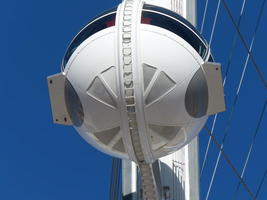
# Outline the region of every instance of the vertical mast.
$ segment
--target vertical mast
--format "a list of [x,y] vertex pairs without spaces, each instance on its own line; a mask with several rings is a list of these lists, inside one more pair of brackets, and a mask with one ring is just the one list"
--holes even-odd
[[175,12],[179,14],[185,18],[195,26],[196,26],[196,5],[197,1],[195,0],[146,0],[145,2],[149,4],[151,4],[166,8]]
[[[160,159],[160,166],[159,164],[160,172],[159,176],[161,179],[161,191],[163,200],[199,200],[199,161],[198,138],[196,138],[188,145],[176,152]],[[124,160],[122,163],[122,185],[123,200],[140,200],[140,185],[138,180],[137,167],[133,162]],[[146,4],[151,4],[166,8],[175,12],[179,14],[196,26],[196,0],[146,0]]]

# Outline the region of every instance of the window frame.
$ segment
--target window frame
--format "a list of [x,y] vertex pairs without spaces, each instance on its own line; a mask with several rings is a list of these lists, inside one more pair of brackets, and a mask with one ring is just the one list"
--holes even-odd
[[[76,43],[74,43],[86,30],[90,26],[100,20],[106,17],[113,15],[115,15],[114,19],[116,20],[117,7],[110,9],[106,11],[98,16],[94,18],[80,30],[72,40],[68,46],[68,47],[63,57],[61,65],[61,71],[63,72],[65,69],[67,63],[71,57],[73,53],[82,42],[83,42],[91,36],[96,33],[109,27],[104,28],[97,31],[93,33],[88,35],[85,39],[80,41],[75,45],[74,44]],[[111,25],[110,27],[112,27]]]
[[[202,55],[184,38],[176,33],[163,27],[151,24],[148,24],[144,23],[143,24],[155,26],[165,29],[173,33],[182,38],[191,46],[192,46],[201,57],[204,60],[206,60],[209,53],[209,47],[207,43],[193,26],[193,25],[188,22],[181,16],[177,14],[172,11],[156,6],[148,4],[145,4],[142,10],[142,15],[143,17],[143,12],[149,12],[161,15],[169,18],[179,23],[193,33],[199,40],[203,45],[205,48],[205,53]],[[167,13],[172,13],[173,16],[166,14]],[[164,12],[167,11],[169,12]],[[141,23],[142,25],[142,22],[140,22]],[[156,9],[153,9],[154,8]]]

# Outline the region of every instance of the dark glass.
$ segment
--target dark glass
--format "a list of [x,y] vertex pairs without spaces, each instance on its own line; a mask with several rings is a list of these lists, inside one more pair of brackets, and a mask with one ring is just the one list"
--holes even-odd
[[208,106],[208,88],[206,79],[203,70],[200,68],[194,75],[191,80],[187,88],[187,89],[185,97],[185,106],[187,111],[189,115],[195,118],[199,118],[205,116],[207,112]]
[[[106,28],[113,26],[115,26],[116,10],[116,8],[114,8],[110,10],[105,12],[98,17],[95,18],[88,23],[78,34],[73,40],[69,46],[63,60],[62,67],[62,69],[64,69],[66,64],[73,53],[80,44],[88,38],[94,34]],[[105,16],[103,17],[100,16]]]
[[146,24],[157,26],[163,28],[172,32],[181,37],[191,45],[199,54],[204,60],[207,52],[207,46],[205,42],[205,41],[194,27],[189,22],[179,15],[169,10],[159,7],[145,4],[143,10],[142,15],[142,19],[141,23]]
[[72,85],[68,80],[66,77],[65,86],[65,99],[67,110],[70,116],[71,120],[73,124],[74,125],[78,127],[82,125],[84,120],[84,113],[82,105],[78,95]]
[[162,13],[163,13],[176,19],[183,23],[187,26],[191,28],[194,32],[200,36],[203,41],[205,41],[205,40],[201,35],[197,29],[188,21],[183,17],[177,13],[162,7],[154,6],[156,5],[145,4],[143,8],[143,10],[148,10],[157,12]]

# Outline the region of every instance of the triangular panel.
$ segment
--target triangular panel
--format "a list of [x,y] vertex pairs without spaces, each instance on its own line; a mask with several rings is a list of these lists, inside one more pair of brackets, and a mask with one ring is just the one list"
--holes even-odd
[[157,69],[153,67],[146,64],[143,64],[143,69],[144,85],[144,90],[145,92],[154,75]]
[[174,87],[176,83],[168,76],[163,72],[160,72],[159,77],[158,75],[157,79],[152,87],[151,91],[149,93],[146,99],[146,104],[149,104],[154,101],[158,99],[162,96],[164,95]]
[[116,70],[114,66],[113,66],[109,68],[101,73],[101,74],[103,78],[106,83],[110,88],[116,96],[118,95],[116,83]]
[[163,138],[168,141],[170,141],[174,138],[181,128],[182,127],[176,126],[166,126],[154,125],[150,124],[149,127],[151,131],[152,135],[154,134],[159,136]]
[[94,134],[103,144],[108,145],[112,140],[119,132],[120,131],[120,127],[116,127],[116,128],[111,129],[100,132],[95,132]]
[[125,152],[125,149],[122,138],[114,145],[113,149],[114,149],[121,152]]
[[88,94],[92,96],[96,99],[100,101],[104,102],[112,106],[116,107],[116,104],[112,97],[109,93],[105,86],[102,82],[99,77],[96,77],[92,83],[89,87],[87,91]]

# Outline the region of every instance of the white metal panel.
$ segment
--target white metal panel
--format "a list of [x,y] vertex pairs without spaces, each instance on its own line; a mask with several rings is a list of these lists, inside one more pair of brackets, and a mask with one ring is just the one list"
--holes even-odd
[[213,63],[207,62],[203,64],[203,69],[205,73],[206,78],[208,87],[209,99],[208,109],[207,114],[211,115],[216,113],[225,111],[225,105],[224,92],[222,80],[221,71],[221,64],[217,63]]
[[49,93],[52,111],[52,114],[54,123],[65,125],[72,125],[72,123],[68,112],[66,106],[65,101],[65,97],[64,93],[65,89],[65,83],[66,77],[61,73],[60,73],[47,77]]
[[159,6],[165,8],[166,8],[175,12],[179,14],[185,18],[187,17],[186,0],[146,0],[145,3]]

